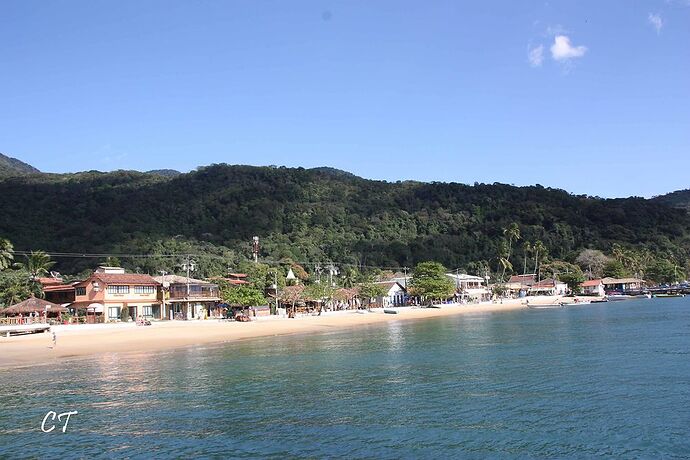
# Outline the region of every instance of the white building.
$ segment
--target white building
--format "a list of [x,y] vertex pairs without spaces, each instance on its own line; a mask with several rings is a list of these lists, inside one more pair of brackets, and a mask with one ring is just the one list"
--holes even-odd
[[374,283],[381,286],[385,289],[386,293],[381,297],[377,298],[377,302],[381,307],[385,307],[399,305],[403,305],[405,300],[406,292],[403,286],[396,281],[382,281]]
[[469,299],[479,299],[488,296],[488,291],[485,285],[485,279],[481,277],[472,275],[447,273],[446,275],[452,279],[456,286],[456,290],[462,298]]

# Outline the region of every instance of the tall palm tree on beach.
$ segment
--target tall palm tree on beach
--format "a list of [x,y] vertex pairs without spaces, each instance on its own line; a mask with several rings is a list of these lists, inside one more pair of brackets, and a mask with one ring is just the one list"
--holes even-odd
[[545,246],[541,240],[537,240],[534,244],[532,248],[535,256],[535,264],[534,273],[537,274],[538,272],[538,268],[539,262],[545,258],[547,254],[547,250]]
[[523,275],[526,275],[527,267],[527,261],[530,254],[532,253],[533,249],[532,245],[529,241],[525,241],[523,245],[524,259]]
[[512,264],[510,263],[510,259],[512,255],[512,246],[514,241],[518,241],[521,237],[519,227],[517,223],[513,222],[507,227],[503,229],[503,233],[506,237],[508,242],[508,246],[507,250],[506,261],[500,260],[500,264],[502,268],[501,280],[504,280],[505,273],[508,268],[512,271]]

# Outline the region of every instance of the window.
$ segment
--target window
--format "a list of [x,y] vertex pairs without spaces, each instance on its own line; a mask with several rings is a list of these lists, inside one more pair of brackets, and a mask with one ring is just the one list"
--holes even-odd
[[107,292],[110,294],[128,294],[129,292],[129,286],[123,285],[111,285],[107,286]]
[[108,310],[108,319],[111,320],[116,320],[120,318],[120,307],[109,307]]
[[86,288],[84,287],[77,287],[75,290],[75,295],[80,296],[85,296],[86,294]]
[[156,291],[155,290],[154,286],[134,286],[134,293],[137,294],[152,294]]
[[150,305],[146,305],[141,307],[142,309],[142,316],[147,317],[152,317],[152,308]]

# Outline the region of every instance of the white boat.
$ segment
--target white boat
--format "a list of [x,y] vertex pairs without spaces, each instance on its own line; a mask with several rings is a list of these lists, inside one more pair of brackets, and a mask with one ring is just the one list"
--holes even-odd
[[554,304],[544,304],[528,305],[528,308],[533,309],[557,309],[564,308],[565,304],[561,303],[556,303]]

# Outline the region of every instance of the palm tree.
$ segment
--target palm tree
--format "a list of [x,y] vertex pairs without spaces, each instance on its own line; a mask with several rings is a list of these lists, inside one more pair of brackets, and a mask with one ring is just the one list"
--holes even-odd
[[502,257],[499,260],[499,264],[501,265],[503,274],[502,275],[502,281],[503,279],[503,275],[505,274],[506,270],[513,270],[513,267],[511,263],[508,258]]
[[46,275],[55,262],[51,261],[49,255],[43,251],[32,251],[30,255],[26,256],[27,260],[25,263],[18,262],[13,265],[19,269],[25,270],[30,276],[32,280],[36,280],[43,275]]
[[507,253],[505,257],[507,264],[499,258],[499,263],[502,268],[501,282],[504,280],[505,273],[508,266],[512,272],[512,265],[509,261],[512,255],[512,246],[513,242],[519,240],[521,237],[519,227],[517,223],[513,222],[507,227],[503,229],[503,233],[506,237],[508,242]]
[[355,285],[357,277],[357,273],[355,269],[349,267],[344,273],[341,279],[342,286],[346,288],[351,288]]
[[521,237],[520,229],[517,223],[513,222],[507,227],[503,230],[503,234],[507,237],[508,241],[508,257],[510,258],[512,251],[512,245],[513,241],[518,241]]
[[0,270],[4,270],[10,266],[14,257],[14,253],[13,246],[9,240],[0,237]]
[[547,250],[542,241],[538,240],[534,244],[532,248],[534,252],[535,256],[535,264],[534,273],[537,274],[538,270],[539,261],[545,258],[547,253]]
[[529,255],[533,250],[533,248],[530,242],[526,241],[523,245],[524,258],[524,262],[523,275],[526,275],[527,266],[527,262]]

